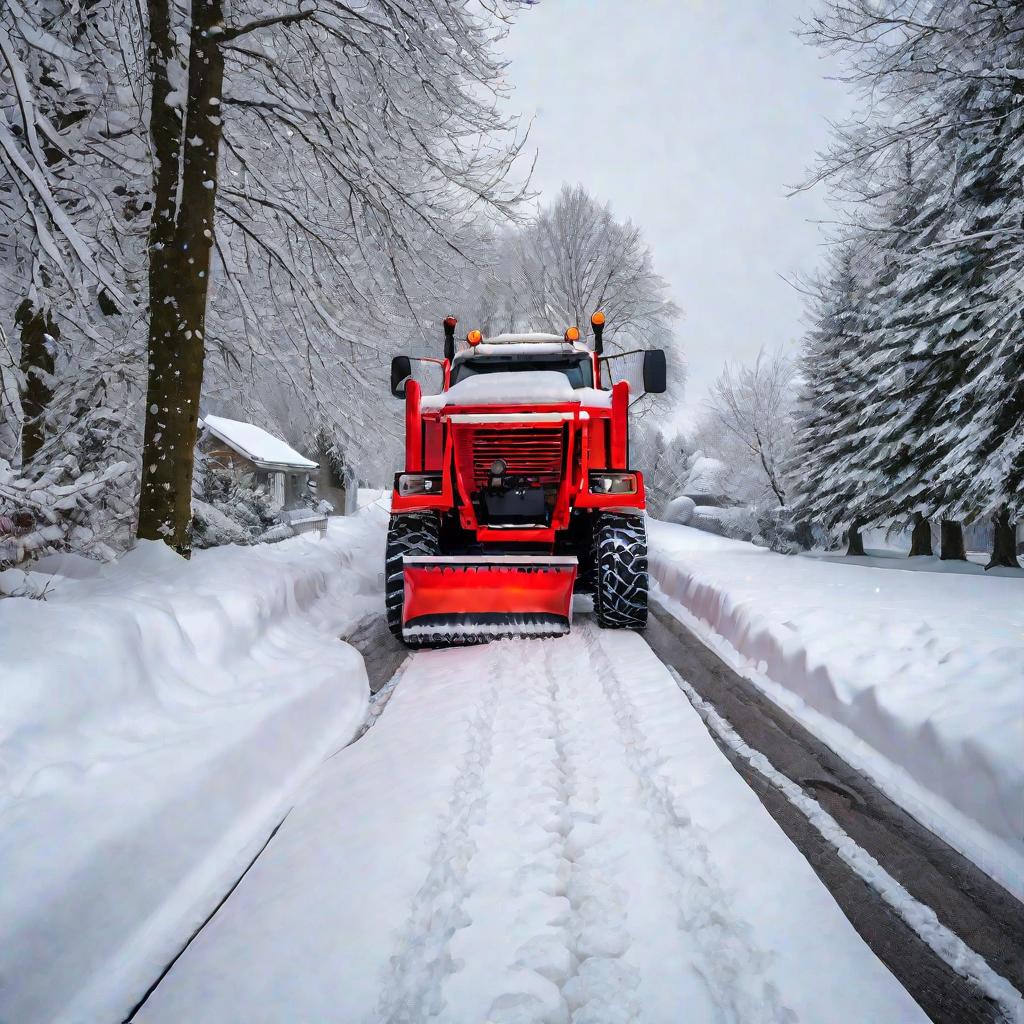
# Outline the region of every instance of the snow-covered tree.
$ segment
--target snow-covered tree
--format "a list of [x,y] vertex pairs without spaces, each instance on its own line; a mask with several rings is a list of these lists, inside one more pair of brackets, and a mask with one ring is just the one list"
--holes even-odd
[[682,493],[687,474],[688,460],[692,453],[692,446],[682,431],[668,437],[654,417],[647,417],[634,423],[631,432],[631,460],[633,467],[641,471],[644,475],[648,509],[653,516],[660,516],[670,501]]
[[17,355],[6,375],[19,389],[18,431],[22,444],[15,461],[31,463],[52,431],[65,427],[69,410],[54,403],[58,396],[71,394],[75,383],[87,392],[93,385],[89,370],[100,350],[120,346],[131,327],[142,255],[140,230],[144,164],[139,138],[140,82],[138,73],[139,25],[131,6],[118,2],[76,5],[36,0],[0,7],[0,313],[10,327],[10,345]]
[[491,273],[484,276],[473,312],[474,320],[496,331],[551,328],[560,330],[573,324],[585,333],[590,329],[590,315],[598,309],[606,313],[605,345],[608,352],[636,347],[671,347],[673,326],[681,312],[667,296],[667,285],[654,269],[653,256],[640,228],[630,221],[617,221],[608,205],[600,203],[581,186],[564,185],[555,200],[518,231],[505,232],[496,238],[496,255]]
[[782,506],[790,500],[787,465],[793,440],[792,406],[794,369],[791,361],[781,350],[769,354],[761,350],[752,366],[726,367],[711,388],[706,404],[706,412],[698,433],[698,443],[706,453],[722,460],[732,471],[731,495],[754,504],[773,503]]
[[858,465],[865,440],[859,425],[859,415],[870,380],[866,307],[863,283],[858,279],[856,250],[849,246],[836,253],[831,271],[814,286],[810,328],[806,336],[798,369],[798,386],[794,412],[794,441],[786,469],[793,483],[795,515],[805,520],[817,522],[828,530],[848,529],[853,553],[860,553],[859,527],[866,512],[864,481]]
[[574,324],[587,336],[593,311],[602,310],[606,316],[604,343],[606,354],[646,348],[665,348],[668,356],[668,390],[665,395],[645,398],[633,411],[635,425],[631,443],[631,460],[645,473],[653,495],[653,507],[662,507],[678,484],[685,442],[668,427],[683,396],[686,373],[685,355],[673,329],[681,313],[669,298],[667,285],[654,268],[653,254],[637,224],[616,220],[609,206],[592,197],[582,186],[565,185],[553,202],[520,227],[501,230],[481,239],[483,264],[468,275],[465,319],[488,334],[526,330],[562,330]]
[[844,56],[851,80],[863,88],[864,103],[854,119],[838,131],[818,177],[832,181],[844,199],[854,201],[856,231],[883,258],[867,288],[870,379],[861,395],[859,480],[862,513],[907,523],[934,516],[948,524],[990,517],[1001,523],[1002,544],[992,563],[1007,564],[1009,521],[1021,515],[1024,394],[1021,390],[1020,278],[1024,271],[1024,248],[1021,244],[1022,80],[1024,12],[1017,3],[973,0],[921,4],[903,0],[831,0],[808,28],[814,41]]
[[[187,551],[193,451],[209,335],[220,326],[223,350],[240,362],[223,335],[240,330],[259,339],[258,356],[275,358],[282,372],[317,386],[316,367],[331,364],[344,370],[347,399],[380,385],[355,355],[379,325],[369,322],[376,285],[395,281],[401,264],[425,265],[450,246],[461,222],[482,211],[503,212],[515,204],[521,191],[504,183],[522,140],[502,110],[503,66],[493,50],[512,5],[472,5],[433,0],[413,5],[377,0],[356,9],[344,4],[290,5],[269,11],[253,1],[223,9],[220,0],[201,0],[185,12],[172,0],[150,0],[148,63],[151,85],[150,126],[155,162],[150,274],[149,384],[139,532]],[[229,319],[207,321],[211,274],[218,273],[235,298]],[[360,314],[355,324],[343,314],[353,306]],[[425,233],[433,240],[427,252],[419,245]],[[271,345],[263,332],[277,332]]]

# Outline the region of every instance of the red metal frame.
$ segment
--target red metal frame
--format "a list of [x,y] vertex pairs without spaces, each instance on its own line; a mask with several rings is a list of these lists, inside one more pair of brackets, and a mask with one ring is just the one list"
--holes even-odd
[[422,470],[422,453],[423,441],[421,399],[421,386],[416,380],[409,380],[406,385],[406,405],[405,409],[406,443],[406,472],[416,472]]
[[548,614],[569,620],[577,566],[539,566],[532,568],[493,565],[467,566],[407,564],[404,571],[403,623],[407,624],[425,616],[444,615],[469,615],[483,613],[512,614]]
[[[497,404],[485,406],[448,406],[439,410],[422,410],[420,383],[410,379],[406,388],[406,472],[436,472],[442,476],[441,490],[434,494],[401,496],[396,482],[392,497],[392,512],[458,509],[461,526],[483,542],[553,544],[557,533],[567,528],[572,508],[644,510],[646,501],[643,476],[637,471],[637,491],[633,494],[609,494],[589,491],[589,473],[603,469],[628,472],[628,383],[620,381],[611,388],[611,406],[593,408],[571,403],[530,406]],[[526,431],[537,428],[540,422],[521,419],[526,414],[558,415],[566,432],[562,472],[549,527],[539,528],[492,528],[480,525],[471,498],[471,483],[464,478],[465,467],[455,456],[455,432],[477,426]],[[425,452],[436,453],[438,445],[436,436],[427,443],[426,430],[443,430],[444,442],[439,463],[424,458]],[[451,419],[463,416],[509,417],[486,423],[458,423]],[[605,465],[593,464],[590,456],[595,449],[605,452]],[[450,385],[451,367],[446,359],[443,363],[445,391]],[[600,362],[591,354],[595,383],[599,384]],[[602,431],[601,444],[592,443],[597,431]]]

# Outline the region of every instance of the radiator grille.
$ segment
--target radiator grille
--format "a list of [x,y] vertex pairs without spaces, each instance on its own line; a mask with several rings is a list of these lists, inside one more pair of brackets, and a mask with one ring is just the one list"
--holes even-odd
[[559,426],[519,429],[474,426],[460,429],[457,434],[455,448],[456,458],[463,476],[475,491],[486,486],[491,465],[499,457],[507,464],[509,475],[527,477],[541,484],[557,484],[561,481],[563,462],[563,442],[564,428]]

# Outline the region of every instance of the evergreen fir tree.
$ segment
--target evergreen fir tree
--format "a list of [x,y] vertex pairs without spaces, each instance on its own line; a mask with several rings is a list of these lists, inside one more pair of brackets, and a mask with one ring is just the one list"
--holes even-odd
[[802,382],[795,414],[795,446],[788,470],[795,487],[794,514],[798,520],[818,522],[828,530],[850,525],[863,516],[870,503],[864,499],[862,479],[857,469],[863,439],[855,429],[867,375],[866,329],[864,288],[857,275],[857,252],[853,246],[846,246],[837,253],[831,275],[820,283],[810,332],[806,337],[800,368]]
[[996,513],[1014,493],[1011,471],[1024,421],[1021,406],[1021,296],[1016,282],[1024,268],[1018,237],[1022,209],[1018,195],[1023,146],[1021,101],[1024,94],[1016,83],[999,86],[959,81],[941,92],[956,114],[949,130],[937,141],[936,159],[943,161],[942,187],[931,189],[896,290],[900,311],[890,327],[906,354],[891,431],[902,440],[886,454],[893,485],[889,512],[906,517],[926,505],[946,518],[969,521]]

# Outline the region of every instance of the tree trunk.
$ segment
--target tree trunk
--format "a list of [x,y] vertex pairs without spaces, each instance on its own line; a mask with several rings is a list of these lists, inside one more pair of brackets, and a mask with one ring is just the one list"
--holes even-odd
[[943,519],[941,523],[940,559],[945,560],[967,560],[962,527],[959,522]]
[[780,507],[785,507],[785,494],[779,483],[774,470],[774,466],[770,467],[764,455],[764,447],[759,432],[755,429],[756,448],[763,469]]
[[918,513],[913,530],[911,546],[909,557],[924,556],[933,556],[931,529],[929,520]]
[[860,532],[860,522],[855,520],[849,527],[848,532],[848,545],[846,553],[847,556],[864,556],[865,552],[863,544],[863,539]]
[[150,232],[150,298],[149,369],[138,537],[163,540],[187,557],[191,554],[191,491],[205,353],[205,323],[214,223],[224,64],[219,41],[223,26],[220,0],[192,0],[187,107],[184,122],[166,102],[169,89],[166,67],[172,53],[169,0],[150,0],[150,68],[154,83],[151,134],[156,155],[154,216]]
[[21,405],[24,418],[21,436],[21,456],[23,464],[27,464],[41,448],[45,438],[44,417],[53,396],[51,383],[55,367],[55,353],[48,337],[59,338],[59,331],[52,319],[29,299],[25,299],[19,306],[15,314],[15,321],[20,329],[20,350],[19,367],[25,382],[21,397]]
[[1020,568],[1016,553],[1015,530],[1009,519],[1009,512],[1005,509],[1001,509],[993,519],[993,546],[990,560],[985,568],[1004,567]]

